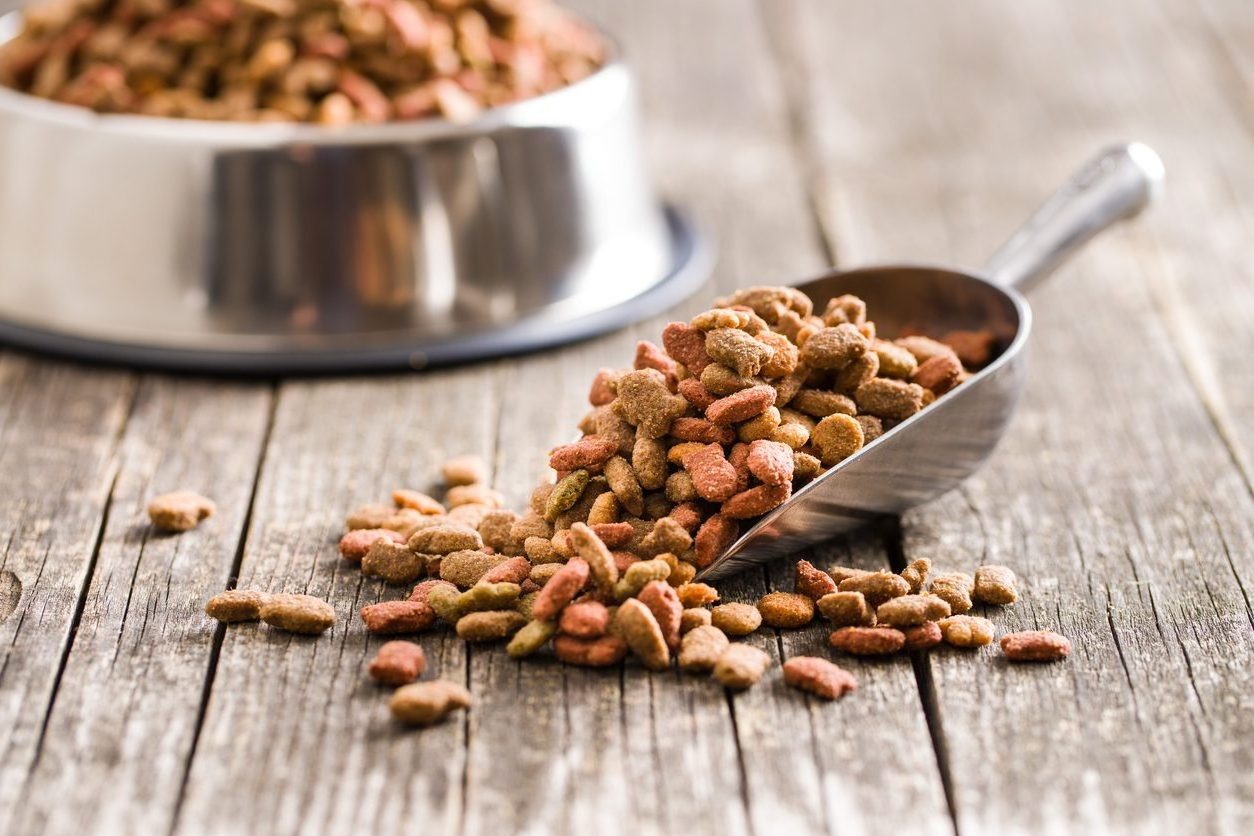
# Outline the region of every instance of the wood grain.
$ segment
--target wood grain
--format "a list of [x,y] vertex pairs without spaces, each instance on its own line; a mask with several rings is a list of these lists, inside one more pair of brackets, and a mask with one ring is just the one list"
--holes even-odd
[[90,572],[117,465],[117,442],[131,404],[135,383],[133,375],[49,362],[13,353],[0,353],[0,473],[6,474],[0,498],[0,571],[13,579],[5,584],[10,593],[19,585],[20,597],[7,603],[14,609],[0,625],[0,822],[12,820],[28,774],[39,753],[46,720],[78,622],[80,597]]
[[[1022,605],[994,616],[1001,630],[1056,627],[1076,641],[1077,653],[1067,664],[1038,668],[1008,668],[995,652],[934,654],[929,668],[960,828],[965,833],[1078,828],[1127,832],[1242,832],[1254,813],[1248,741],[1254,634],[1244,585],[1254,572],[1249,556],[1251,501],[1245,483],[1187,373],[1162,312],[1155,245],[1164,227],[1187,223],[1170,201],[1139,227],[1114,232],[1032,297],[1037,313],[1034,367],[1021,415],[993,461],[964,488],[906,517],[903,553],[969,569],[984,561],[1011,564],[1025,580]],[[850,259],[928,259],[976,264],[1009,230],[1001,225],[1025,212],[1103,140],[1133,134],[1154,144],[1183,130],[1162,100],[1147,105],[1142,98],[1156,83],[1169,90],[1189,74],[1200,49],[1159,50],[1163,33],[1151,12],[1118,22],[1080,4],[978,4],[959,16],[951,5],[919,2],[871,13],[858,4],[799,3],[791,29],[814,86],[803,107],[824,174],[821,187],[837,247]],[[879,62],[875,75],[857,71],[877,58],[876,31],[889,31],[908,62]],[[1204,164],[1203,147],[1194,145],[1182,168]],[[1206,297],[1230,280],[1212,275]],[[1156,55],[1152,70],[1139,56]]]
[[[141,380],[134,409],[121,441],[109,515],[74,640],[48,721],[38,761],[26,782],[23,804],[13,821],[19,832],[66,832],[89,822],[99,832],[166,832],[170,828],[197,727],[203,687],[213,648],[214,623],[202,613],[205,600],[225,588],[231,577],[267,424],[271,388],[265,384],[229,384],[150,377]],[[214,498],[218,512],[194,531],[175,536],[156,534],[147,523],[146,504],[155,495],[177,489],[193,490]]]

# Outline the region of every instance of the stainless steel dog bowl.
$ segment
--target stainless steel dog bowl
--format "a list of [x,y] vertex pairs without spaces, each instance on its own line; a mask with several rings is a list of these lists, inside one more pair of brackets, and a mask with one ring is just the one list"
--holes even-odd
[[[25,346],[109,361],[220,371],[275,372],[428,365],[533,349],[590,335],[659,312],[689,293],[704,277],[709,262],[685,217],[654,199],[641,155],[633,77],[624,64],[616,60],[585,80],[538,98],[488,111],[469,125],[438,120],[337,128],[309,125],[233,124],[97,114],[0,88],[0,339]],[[0,18],[0,43],[17,32],[19,18]]]

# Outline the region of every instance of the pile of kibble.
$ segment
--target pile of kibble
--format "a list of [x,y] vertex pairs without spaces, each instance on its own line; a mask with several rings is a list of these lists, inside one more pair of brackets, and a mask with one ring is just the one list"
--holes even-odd
[[598,33],[547,0],[54,0],[25,10],[23,31],[0,49],[0,84],[37,96],[105,112],[215,120],[339,123],[407,120],[436,116],[461,123],[486,108],[534,97],[591,75],[606,59],[606,44]]
[[[414,490],[396,490],[391,503],[362,507],[348,516],[339,553],[369,576],[414,588],[407,599],[371,605],[360,612],[367,631],[377,635],[414,635],[442,621],[468,642],[506,641],[509,655],[524,658],[551,646],[553,655],[569,665],[614,666],[633,654],[646,669],[708,673],[729,689],[750,687],[769,665],[769,655],[747,644],[731,642],[761,628],[800,629],[820,615],[832,624],[831,646],[853,655],[883,655],[947,645],[969,649],[989,644],[995,636],[991,621],[967,614],[974,604],[1007,605],[1017,600],[1014,574],[1003,566],[983,566],[975,574],[933,573],[929,559],[916,560],[899,574],[833,567],[826,571],[799,561],[794,590],[771,592],[756,603],[721,603],[718,589],[694,580],[699,569],[712,565],[745,525],[786,501],[797,485],[820,475],[875,437],[944,395],[992,355],[992,337],[975,333],[879,340],[859,298],[840,296],[816,316],[807,297],[792,288],[758,287],[739,292],[688,322],[667,325],[661,347],[641,341],[632,370],[600,370],[593,383],[581,440],[552,450],[549,460],[557,478],[540,483],[522,514],[502,508],[502,496],[487,486],[483,462],[461,457],[444,465],[444,502]],[[381,683],[403,685],[392,698],[393,713],[404,722],[430,723],[470,701],[462,687],[445,681],[410,684],[422,675],[426,663],[419,645],[399,640],[383,644],[369,671]],[[222,621],[261,620],[282,629],[319,633],[334,622],[329,605],[313,598],[233,590],[209,601],[208,613]],[[784,680],[825,698],[836,698],[857,686],[852,676],[828,660],[802,656],[784,663]],[[1004,635],[1001,649],[1011,661],[1049,661],[1066,657],[1070,642],[1051,632]],[[191,526],[204,514],[192,503],[181,514]]]

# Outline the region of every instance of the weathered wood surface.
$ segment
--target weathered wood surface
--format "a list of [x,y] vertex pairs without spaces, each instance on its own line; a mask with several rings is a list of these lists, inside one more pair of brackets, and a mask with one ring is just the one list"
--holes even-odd
[[[477,707],[458,721],[418,733],[398,731],[362,669],[375,647],[356,618],[361,605],[405,593],[362,578],[334,553],[345,510],[403,485],[427,488],[448,453],[482,452],[513,506],[521,506],[555,444],[582,414],[586,382],[598,366],[620,364],[665,318],[560,351],[432,374],[234,385],[125,374],[0,353],[0,555],[0,829],[15,832],[646,832],[1036,832],[1041,830],[1239,832],[1253,830],[1254,506],[1251,426],[1249,241],[1254,13],[1239,1],[1138,5],[1116,17],[1078,2],[829,4],[823,1],[577,2],[616,32],[634,60],[645,98],[648,149],[665,194],[693,208],[720,243],[716,278],[677,314],[689,314],[720,289],[811,275],[832,259],[929,258],[975,264],[1082,158],[1110,138],[1143,138],[1163,151],[1172,176],[1168,198],[1142,226],[1116,233],[1032,297],[1038,315],[1030,388],[1008,439],[984,471],[961,490],[892,523],[816,549],[816,560],[877,567],[924,553],[949,566],[1005,561],[1025,577],[1025,603],[995,617],[1001,627],[1059,626],[1078,643],[1067,665],[1018,670],[985,653],[856,665],[862,689],[834,706],[807,699],[772,680],[732,698],[703,679],[640,671],[585,672],[430,635],[422,638],[433,670],[471,685]],[[326,595],[340,622],[318,641],[279,635],[259,626],[217,630],[198,606],[237,571],[240,585]],[[151,539],[140,524],[145,498],[175,482],[212,491],[220,516],[186,538]],[[818,628],[753,638],[774,657],[827,652]],[[787,565],[728,583],[726,595],[747,600],[791,581]]]

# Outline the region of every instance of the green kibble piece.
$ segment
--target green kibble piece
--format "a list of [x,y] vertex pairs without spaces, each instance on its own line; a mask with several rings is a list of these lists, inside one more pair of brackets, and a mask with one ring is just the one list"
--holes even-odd
[[452,584],[434,586],[428,596],[427,602],[442,620],[451,625],[455,625],[461,617],[463,613],[460,607],[461,593]]
[[480,582],[459,595],[456,602],[456,609],[463,614],[473,612],[513,608],[522,590],[518,584],[509,582],[489,583]]
[[532,613],[535,601],[538,596],[539,592],[533,592],[520,596],[514,605],[514,609],[528,619],[532,619]]
[[671,572],[670,564],[664,560],[656,558],[635,563],[628,567],[622,577],[614,587],[615,599],[621,602],[636,595],[650,582],[656,580],[666,580]]
[[468,613],[458,620],[456,630],[458,637],[467,642],[492,641],[507,638],[529,622],[521,614],[513,610],[496,610]]
[[555,621],[548,621],[532,620],[519,630],[508,643],[506,650],[509,655],[514,658],[521,658],[532,655],[549,642],[556,632],[557,628]]
[[550,522],[555,521],[559,515],[573,507],[579,500],[589,483],[591,477],[589,472],[583,469],[573,471],[555,485],[547,500],[545,508],[545,519]]

